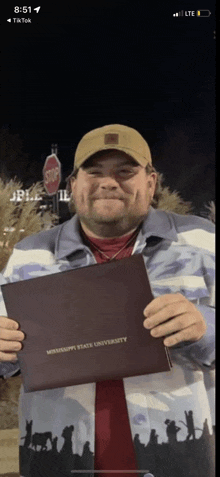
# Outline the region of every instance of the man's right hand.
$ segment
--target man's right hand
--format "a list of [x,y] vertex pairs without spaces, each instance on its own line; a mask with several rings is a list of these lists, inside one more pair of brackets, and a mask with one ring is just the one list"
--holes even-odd
[[0,362],[10,361],[13,362],[17,360],[17,352],[21,350],[22,346],[21,342],[25,337],[24,333],[18,329],[19,327],[18,322],[3,316],[0,316]]

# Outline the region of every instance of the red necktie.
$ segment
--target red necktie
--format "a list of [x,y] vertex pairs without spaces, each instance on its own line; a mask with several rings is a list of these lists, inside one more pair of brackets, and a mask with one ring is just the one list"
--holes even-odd
[[124,390],[123,380],[109,380],[96,383],[96,403],[95,426],[95,462],[94,466],[95,470],[116,470],[114,474],[103,473],[96,476],[115,477],[131,477],[131,475],[136,477],[135,473],[117,473],[117,470],[137,470],[137,467],[129,422]]
[[[95,455],[94,470],[115,470],[114,474],[103,473],[93,474],[99,477],[137,477],[137,473],[117,473],[117,470],[137,470],[137,466],[129,421],[126,401],[123,380],[107,380],[96,383],[95,423]],[[124,249],[117,257],[119,259],[131,255],[134,244]],[[98,263],[105,261],[105,259],[98,251],[92,250]],[[95,243],[100,247],[100,240]],[[105,239],[101,242],[105,245]],[[118,246],[122,247],[123,243]]]

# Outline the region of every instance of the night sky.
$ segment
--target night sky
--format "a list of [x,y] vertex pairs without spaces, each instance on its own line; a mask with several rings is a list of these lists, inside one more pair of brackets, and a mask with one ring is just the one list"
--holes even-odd
[[[32,14],[13,14],[14,3],[8,2],[2,14],[2,22],[4,42],[2,57],[2,73],[1,126],[8,127],[13,134],[18,133],[24,142],[24,150],[29,153],[43,166],[46,157],[50,152],[51,143],[58,143],[58,155],[62,164],[63,178],[67,177],[72,168],[74,151],[82,135],[94,128],[113,123],[125,124],[135,128],[145,137],[151,147],[155,166],[165,177],[165,184],[181,192],[182,198],[192,201],[197,212],[201,209],[203,204],[214,199],[215,163],[215,55],[215,2],[211,0],[186,1],[180,0],[165,2],[154,0],[75,0],[69,3],[61,1],[53,7],[51,2],[37,14],[32,10],[39,4],[31,2]],[[208,9],[212,12],[209,18],[189,17],[173,17],[174,12]],[[15,17],[31,18],[31,24],[13,23]],[[6,22],[7,18],[12,18],[12,23]]]

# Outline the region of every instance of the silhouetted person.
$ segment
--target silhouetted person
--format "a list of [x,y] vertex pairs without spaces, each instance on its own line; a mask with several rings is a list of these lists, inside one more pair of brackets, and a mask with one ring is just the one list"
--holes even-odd
[[195,430],[201,430],[201,431],[203,430],[199,428],[195,428],[194,423],[193,416],[193,412],[191,409],[189,412],[185,411],[186,423],[182,422],[184,421],[179,421],[181,422],[186,426],[188,430],[188,434],[186,438],[186,441],[188,441],[192,435],[192,439],[196,439]]
[[90,449],[90,442],[88,441],[86,441],[83,448],[82,459],[82,463],[86,465],[89,465],[90,463],[90,468],[92,464],[93,454]]
[[167,426],[166,431],[168,439],[168,443],[172,445],[176,443],[177,441],[177,434],[181,428],[176,426],[175,421],[172,421],[168,419],[166,419],[165,423]]
[[63,429],[62,436],[64,438],[64,442],[63,446],[61,450],[61,453],[67,455],[65,456],[69,456],[73,455],[72,448],[72,435],[74,428],[74,427],[72,424],[71,426],[67,426]]
[[144,450],[145,446],[145,445],[141,443],[139,438],[139,434],[137,434],[139,433],[135,434],[134,441],[135,446],[137,450],[142,450],[140,449]]
[[24,447],[29,447],[31,443],[32,437],[32,429],[33,421],[32,419],[29,423],[26,419],[26,435],[25,437],[21,437],[21,439],[25,439],[24,442]]
[[206,438],[206,439],[210,437],[210,433],[209,429],[208,422],[207,418],[206,418],[203,425],[203,429],[202,436],[200,437]]
[[152,429],[150,435],[150,437],[149,444],[156,445],[158,444],[158,435],[156,434],[156,430],[154,429]]
[[188,430],[188,434],[186,440],[189,440],[192,435],[193,440],[194,439],[196,438],[195,434],[195,430],[193,418],[193,411],[190,410],[189,412],[185,411],[186,421]]
[[56,435],[56,437],[52,439],[52,450],[55,454],[56,453],[58,452],[57,448],[57,444],[58,438]]

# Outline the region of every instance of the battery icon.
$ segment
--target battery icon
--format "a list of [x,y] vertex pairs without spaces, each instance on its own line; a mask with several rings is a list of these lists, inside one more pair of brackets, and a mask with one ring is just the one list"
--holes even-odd
[[200,17],[209,17],[211,14],[212,13],[208,10],[198,10],[196,13],[197,16]]

